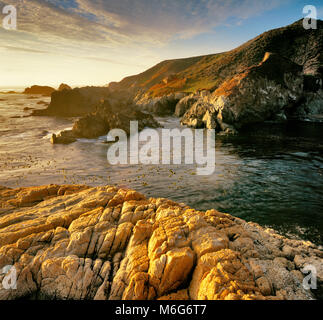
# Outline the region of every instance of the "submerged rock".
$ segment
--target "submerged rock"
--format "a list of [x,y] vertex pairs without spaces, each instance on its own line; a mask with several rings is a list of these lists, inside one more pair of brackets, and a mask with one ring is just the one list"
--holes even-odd
[[23,111],[29,111],[34,109],[30,107],[24,107]]
[[40,101],[36,103],[39,105],[48,105],[48,103],[44,101]]
[[[251,300],[256,299],[311,299],[316,292],[318,299],[320,290],[306,291],[302,285],[304,275],[299,271],[307,264],[315,265],[317,272],[318,288],[322,288],[323,274],[322,251],[309,242],[287,239],[270,230],[212,209],[204,213],[166,199],[147,198],[136,191],[108,186],[92,188],[76,185],[51,185],[47,186],[14,189],[0,188],[0,269],[11,264],[16,268],[17,290],[6,290],[0,287],[0,299],[88,299],[107,300],[126,299],[130,300],[167,299]],[[6,275],[2,274],[0,278],[0,283]]]
[[65,130],[56,135],[57,134],[52,134],[51,138],[50,140],[52,144],[70,144],[76,141],[77,139],[73,132],[69,130]]

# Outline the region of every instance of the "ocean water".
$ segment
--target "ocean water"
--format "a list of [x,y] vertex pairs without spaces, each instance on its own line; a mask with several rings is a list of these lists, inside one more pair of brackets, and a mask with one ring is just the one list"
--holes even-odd
[[[50,98],[17,94],[0,94],[0,184],[11,188],[56,183],[75,183],[95,186],[108,184],[136,189],[150,197],[163,197],[187,204],[199,210],[205,210],[213,208],[274,229],[283,234],[293,238],[309,240],[319,245],[323,244],[323,123],[296,122],[281,124],[268,123],[249,128],[237,136],[217,136],[215,142],[215,173],[209,176],[196,176],[196,165],[110,165],[107,160],[107,153],[109,145],[105,143],[106,137],[95,139],[81,139],[70,145],[50,145],[50,134],[72,127],[74,119],[66,119],[50,117],[30,117],[31,110],[24,111],[25,107],[41,109],[46,107],[40,101],[49,102]],[[180,127],[178,118],[157,118],[167,128]]]

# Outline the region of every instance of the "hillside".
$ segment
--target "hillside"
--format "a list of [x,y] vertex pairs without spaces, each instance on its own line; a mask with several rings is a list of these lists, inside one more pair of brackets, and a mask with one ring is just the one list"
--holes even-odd
[[229,78],[245,69],[261,62],[266,52],[273,52],[285,57],[302,66],[305,74],[322,74],[323,63],[322,62],[323,43],[322,20],[318,21],[318,30],[304,30],[301,19],[291,25],[266,32],[233,50],[223,53],[197,57],[164,61],[138,75],[127,77],[117,84],[117,88],[131,88],[135,91],[139,90],[145,92],[154,97],[162,96],[174,92],[186,92],[191,93],[201,89],[205,89],[213,91],[221,85],[225,79]]
[[[290,25],[264,33],[233,50],[227,52],[204,56],[164,61],[140,74],[125,78],[118,83],[113,82],[107,87],[94,88],[96,87],[78,88],[53,93],[50,105],[47,109],[36,112],[32,115],[69,116],[87,116],[103,106],[103,100],[108,100],[112,104],[126,103],[141,111],[148,112],[159,116],[174,115],[182,118],[180,123],[189,127],[214,129],[219,132],[235,133],[247,125],[270,120],[284,121],[290,119],[306,120],[322,118],[323,110],[323,56],[323,22],[319,20],[317,30],[304,30],[302,19]],[[104,127],[109,126],[105,122]]]

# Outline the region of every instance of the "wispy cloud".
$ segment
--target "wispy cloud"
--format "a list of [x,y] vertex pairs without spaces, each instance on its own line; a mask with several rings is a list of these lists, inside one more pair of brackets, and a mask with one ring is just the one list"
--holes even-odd
[[[120,60],[106,58],[94,57],[82,57],[80,58],[85,59],[100,62],[106,62],[111,63],[117,65],[130,66],[134,66],[134,63],[129,63],[120,61]],[[146,67],[143,65],[138,64],[135,66],[140,67]]]
[[[49,84],[59,83],[62,76],[71,83],[106,83],[142,71],[163,59],[202,54],[232,48],[228,45],[214,44],[218,26],[226,26],[231,23],[235,24],[280,6],[293,0],[268,0],[265,2],[257,0],[93,0],[0,0],[0,9],[7,4],[17,6],[17,31],[8,31],[0,27],[0,48],[2,61],[0,72],[4,82],[15,84],[33,80],[45,81]],[[201,49],[199,41],[196,36],[205,33],[211,41],[205,40],[205,50]],[[9,65],[12,70],[8,72],[4,68]],[[209,36],[210,34],[215,35],[213,40]]]
[[126,44],[130,42],[151,43],[164,43],[175,38],[186,38],[209,30],[231,18],[245,19],[275,7],[290,0],[267,0],[265,7],[262,1],[254,0],[242,0],[238,1],[232,0],[142,0],[6,0],[0,0],[0,4],[7,2],[16,6],[18,10],[18,26],[19,30],[37,35],[37,37],[48,36],[71,40],[95,42],[104,42],[109,46]]
[[45,54],[49,53],[48,51],[36,50],[37,49],[24,48],[20,47],[6,46],[0,46],[0,47],[10,51],[19,52],[34,53]]

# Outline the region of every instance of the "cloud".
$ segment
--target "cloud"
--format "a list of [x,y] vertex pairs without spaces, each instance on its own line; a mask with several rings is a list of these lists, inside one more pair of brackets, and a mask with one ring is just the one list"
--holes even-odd
[[85,0],[0,0],[0,5],[7,2],[17,7],[18,13],[18,25],[19,31],[33,34],[40,38],[50,37],[53,41],[59,39],[74,41],[99,42],[107,46],[116,46],[133,44],[142,45],[146,43],[159,45],[177,38],[188,38],[201,33],[209,31],[216,26],[224,23],[230,18],[245,19],[276,7],[291,0],[267,0],[265,6],[263,2],[256,0],[228,0],[224,1],[220,0]]
[[32,53],[36,53],[45,54],[50,52],[47,51],[37,50],[35,49],[25,48],[9,46],[1,46],[1,47],[6,49],[10,51]]
[[[9,2],[17,8],[18,19],[17,23],[18,31],[30,33],[41,38],[48,36],[50,36],[52,40],[59,39],[73,40],[77,41],[81,40],[86,41],[104,41],[108,40],[113,42],[113,36],[115,37],[113,30],[109,30],[105,27],[88,18],[71,11],[65,10],[45,0],[10,0]],[[0,0],[0,3],[6,4],[4,1]],[[118,43],[122,40],[119,36]]]
[[[22,79],[24,74],[38,74],[49,81],[60,78],[62,73],[71,78],[73,83],[77,81],[107,82],[142,71],[163,59],[180,55],[191,55],[195,39],[190,47],[181,47],[179,39],[187,39],[203,33],[217,32],[216,27],[239,22],[284,4],[293,0],[267,0],[265,6],[262,1],[255,0],[120,0],[0,0],[0,11],[6,4],[13,5],[17,8],[17,30],[12,32],[0,27],[1,51],[3,64],[1,71],[4,75],[4,66],[12,64],[17,69],[16,73],[7,73],[6,77],[14,83]],[[194,55],[200,54],[200,51],[193,49]],[[212,50],[217,51],[211,43]]]
[[[84,15],[89,14],[97,22],[124,36],[130,36],[146,41],[156,42],[156,40],[163,42],[177,37],[182,38],[190,37],[197,34],[208,31],[218,25],[233,17],[240,19],[245,19],[288,2],[290,0],[267,0],[265,7],[262,1],[253,0],[159,0],[74,0],[74,5],[69,11]],[[48,0],[57,5],[65,1]]]
[[[116,65],[130,66],[134,66],[134,64],[132,63],[123,62],[115,59],[104,58],[96,57],[82,57],[80,58],[85,59],[100,62],[107,62]],[[136,64],[137,67],[145,67],[144,65]]]

